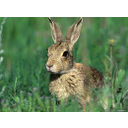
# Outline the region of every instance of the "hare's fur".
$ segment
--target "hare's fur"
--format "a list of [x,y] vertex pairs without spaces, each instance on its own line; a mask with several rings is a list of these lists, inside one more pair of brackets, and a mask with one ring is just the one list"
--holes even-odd
[[[83,20],[81,17],[76,23],[71,26],[67,35],[66,38],[65,42],[63,42],[62,35],[58,25],[55,23],[50,19],[49,19],[52,32],[52,37],[55,43],[55,44],[48,48],[48,60],[46,64],[48,66],[46,66],[48,71],[51,72],[50,77],[50,91],[51,93],[56,95],[59,101],[60,100],[66,100],[69,96],[73,95],[77,97],[79,102],[85,111],[86,103],[90,101],[90,88],[94,88],[103,86],[103,75],[98,71],[97,70],[79,63],[77,63],[73,61],[72,50],[74,44],[77,40],[80,34],[80,32]],[[64,54],[65,50],[67,52],[65,56]]]

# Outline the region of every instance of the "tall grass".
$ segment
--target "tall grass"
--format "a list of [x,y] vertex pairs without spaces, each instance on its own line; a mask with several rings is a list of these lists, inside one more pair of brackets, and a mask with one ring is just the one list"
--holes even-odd
[[[3,19],[0,25],[0,56],[4,51],[2,48],[2,37],[3,27],[6,21],[6,17],[4,18]],[[1,55],[0,58],[0,66],[2,62],[3,61],[3,57]],[[2,76],[2,75],[1,73],[0,76],[0,80]]]
[[[2,49],[4,49],[4,53],[0,55],[5,58],[1,65],[1,71],[2,77],[0,80],[0,111],[48,111],[46,112],[52,111],[56,112],[61,111],[82,111],[78,104],[76,99],[69,98],[68,101],[57,105],[56,97],[51,95],[49,91],[49,74],[45,68],[45,63],[47,59],[47,49],[53,42],[51,38],[49,23],[47,18],[8,18],[1,33],[2,35]],[[128,50],[127,52],[128,44],[128,40],[127,36],[128,32],[128,18],[84,18],[84,21],[81,35],[73,50],[73,53],[75,61],[86,64],[95,68],[102,72],[104,75],[105,83],[105,87],[99,90],[92,90],[92,95],[97,94],[98,102],[91,100],[90,104],[87,105],[87,111],[128,111],[128,88],[127,84],[128,80],[128,69],[127,65],[128,61]],[[72,24],[79,18],[52,18],[60,24],[63,34],[66,35],[66,33],[71,24]],[[0,18],[0,22],[3,23],[3,18]]]
[[[1,71],[2,64],[3,60],[3,58],[2,54],[4,53],[4,49],[2,47],[2,43],[3,45],[2,40],[2,34],[4,25],[6,21],[6,18],[3,18],[1,23],[0,26],[0,82],[1,80],[3,75]],[[5,86],[0,85],[2,86],[0,92],[0,98],[1,96],[4,92],[5,90]],[[2,100],[1,101],[2,103]]]

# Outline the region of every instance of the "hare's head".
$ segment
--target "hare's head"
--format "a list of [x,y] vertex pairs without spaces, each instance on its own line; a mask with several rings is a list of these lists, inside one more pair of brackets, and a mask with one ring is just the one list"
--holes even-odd
[[65,39],[65,41],[63,41],[63,39],[61,31],[58,25],[49,18],[50,23],[51,31],[52,38],[54,42],[54,44],[48,48],[48,59],[46,65],[46,67],[48,71],[56,74],[60,74],[65,73],[72,69],[74,61],[73,63],[73,61],[72,50],[75,43],[78,39],[80,34],[81,27],[83,22],[83,19],[81,18],[69,28],[69,30]]

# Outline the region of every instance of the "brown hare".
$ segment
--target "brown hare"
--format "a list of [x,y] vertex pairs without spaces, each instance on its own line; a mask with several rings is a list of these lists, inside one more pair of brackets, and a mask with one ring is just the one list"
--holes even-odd
[[66,100],[69,96],[73,95],[77,97],[78,101],[85,111],[86,109],[86,103],[90,101],[90,94],[89,92],[90,88],[101,87],[103,86],[103,76],[100,72],[95,69],[88,66],[86,66],[82,64],[74,62],[72,52],[74,44],[75,44],[79,37],[83,21],[83,18],[81,18],[69,28],[69,30],[65,39],[65,41],[63,41],[63,39],[61,31],[58,25],[49,18],[50,23],[51,31],[52,38],[54,42],[54,44],[48,48],[48,59],[46,64],[46,68],[50,73],[50,87],[49,89],[51,93],[56,95],[58,100]]

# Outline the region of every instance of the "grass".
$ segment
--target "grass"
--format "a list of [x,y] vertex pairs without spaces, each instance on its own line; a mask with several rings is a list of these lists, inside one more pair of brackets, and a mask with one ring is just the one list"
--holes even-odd
[[[45,63],[47,59],[47,49],[53,42],[51,36],[50,30],[49,23],[47,18],[25,18],[7,18],[6,22],[3,27],[2,40],[4,52],[1,56],[5,59],[0,65],[2,77],[0,80],[0,111],[25,111],[50,112],[48,111],[56,112],[61,111],[63,112],[82,111],[78,104],[76,99],[69,98],[67,102],[61,103],[61,105],[56,105],[56,97],[51,95],[49,91],[49,74],[45,68]],[[128,44],[128,18],[112,18],[84,18],[84,21],[82,30],[81,35],[73,50],[74,59],[78,62],[89,65],[99,70],[104,74],[105,82],[105,88],[98,90],[92,90],[92,96],[95,92],[101,101],[97,103],[92,99],[90,104],[87,107],[87,111],[92,111],[96,112],[105,111],[128,111],[128,88],[127,84],[128,80],[128,69],[127,65],[128,61],[128,50],[127,52]],[[66,35],[68,28],[79,18],[52,18],[60,24],[63,34]],[[3,18],[0,18],[0,23],[2,22]]]

